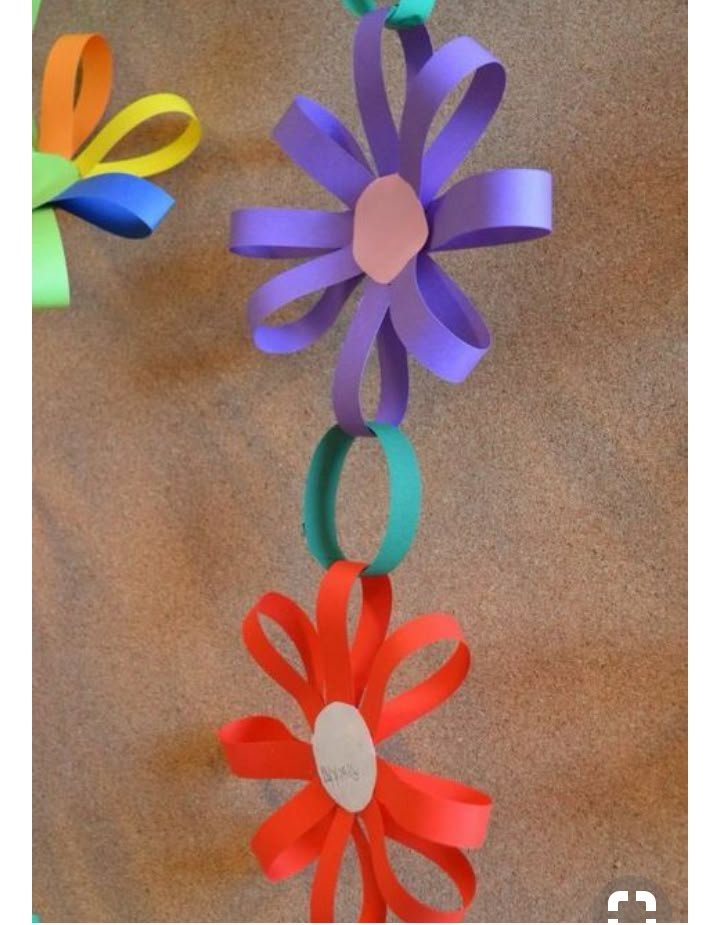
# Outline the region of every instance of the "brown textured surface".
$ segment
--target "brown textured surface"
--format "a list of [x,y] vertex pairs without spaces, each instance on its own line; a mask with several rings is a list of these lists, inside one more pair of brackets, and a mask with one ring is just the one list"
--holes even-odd
[[[73,308],[35,316],[35,482],[34,907],[46,921],[301,921],[306,914],[307,876],[277,887],[265,882],[247,848],[250,834],[287,788],[239,781],[224,772],[212,729],[239,714],[261,710],[295,716],[239,647],[238,618],[259,593],[275,587],[311,607],[320,571],[310,561],[300,534],[300,499],[310,452],[331,420],[329,385],[341,329],[298,357],[268,357],[253,350],[243,327],[243,300],[274,268],[226,255],[228,212],[239,204],[327,205],[330,200],[274,149],[269,132],[296,91],[318,98],[356,127],[349,72],[352,24],[338,0],[304,2],[47,0],[35,35],[35,78],[51,40],[62,31],[103,30],[117,56],[113,107],[165,88],[187,95],[204,121],[206,139],[191,161],[160,179],[179,203],[154,238],[138,243],[112,238],[74,219],[62,220],[73,282]],[[457,255],[445,262],[486,313],[496,338],[493,351],[464,385],[452,388],[414,367],[408,425],[426,481],[424,517],[413,551],[395,576],[396,620],[431,609],[449,608],[463,621],[475,654],[470,678],[451,704],[398,737],[393,753],[414,766],[463,777],[495,795],[496,811],[487,847],[474,857],[483,885],[469,917],[473,921],[583,921],[607,880],[626,874],[650,877],[666,891],[679,921],[686,916],[685,329],[685,4],[674,0],[440,2],[432,23],[436,42],[467,31],[492,49],[510,71],[505,103],[463,171],[506,165],[548,166],[556,177],[556,233],[540,243]],[[371,551],[385,510],[381,459],[366,446],[352,454],[343,491],[341,527],[354,554]],[[352,918],[353,894],[343,891],[338,914]],[[428,899],[448,898],[428,881]]]

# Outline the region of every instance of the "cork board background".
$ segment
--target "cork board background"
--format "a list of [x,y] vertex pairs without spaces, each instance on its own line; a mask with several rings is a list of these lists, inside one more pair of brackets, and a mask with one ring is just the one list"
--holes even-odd
[[[247,846],[253,830],[292,788],[234,780],[223,767],[212,730],[240,714],[266,711],[298,721],[292,708],[251,662],[238,642],[239,619],[260,592],[279,589],[311,608],[321,570],[310,560],[300,533],[302,487],[311,450],[332,421],[328,390],[345,323],[305,354],[272,358],[253,349],[244,326],[243,301],[277,267],[227,254],[228,212],[238,205],[330,206],[331,200],[276,150],[269,133],[295,93],[312,95],[357,129],[350,74],[353,23],[338,0],[317,2],[45,0],[33,43],[35,87],[51,40],[66,31],[103,31],[116,52],[113,111],[142,94],[168,89],[188,96],[202,119],[206,138],[189,163],[158,179],[178,203],[154,237],[139,243],[116,239],[72,218],[61,218],[73,284],[73,308],[33,317],[35,438],[34,907],[47,922],[302,921],[307,913],[308,875],[275,887],[264,880]],[[440,0],[431,25],[436,44],[466,31],[494,51],[510,72],[504,104],[460,174],[507,165],[548,167],[556,178],[556,232],[539,243],[455,254],[444,262],[487,315],[495,347],[465,384],[453,388],[414,366],[407,428],[421,460],[425,490],[424,514],[414,548],[395,576],[395,622],[443,607],[461,618],[475,652],[471,676],[453,701],[395,739],[389,754],[413,766],[462,778],[492,793],[497,803],[487,846],[473,857],[482,883],[470,921],[589,921],[595,897],[617,876],[647,877],[666,894],[677,921],[686,919],[685,4],[677,1]],[[380,453],[365,445],[353,449],[341,490],[340,532],[351,554],[368,555],[377,542],[385,512],[385,481]],[[338,903],[338,920],[353,920],[355,895],[352,865]],[[428,878],[422,888],[430,901],[448,900],[444,885]],[[388,41],[388,74],[398,84],[398,46]],[[426,870],[398,856],[404,878],[425,877]],[[147,132],[145,142],[164,135],[162,125]]]

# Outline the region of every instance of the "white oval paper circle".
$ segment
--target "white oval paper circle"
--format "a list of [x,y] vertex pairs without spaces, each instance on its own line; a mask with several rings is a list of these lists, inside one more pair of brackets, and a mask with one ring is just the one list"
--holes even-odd
[[349,812],[360,812],[368,805],[374,792],[377,776],[377,765],[375,748],[368,728],[360,712],[350,704],[334,702],[324,708],[317,717],[312,738],[312,746],[317,770],[323,786],[334,801]]

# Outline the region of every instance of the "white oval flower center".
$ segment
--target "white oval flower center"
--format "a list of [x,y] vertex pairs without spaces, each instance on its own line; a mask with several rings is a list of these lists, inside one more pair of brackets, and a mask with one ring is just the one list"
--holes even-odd
[[382,284],[390,283],[423,247],[428,239],[429,229],[423,206],[413,188],[398,173],[376,179],[367,186],[359,198],[355,207],[353,237],[353,256],[359,267],[373,280]]
[[377,763],[375,749],[371,735],[363,717],[355,707],[346,703],[334,702],[325,707],[317,717],[312,738],[312,747],[318,774],[323,785],[330,797],[343,808],[350,812],[359,812],[366,808],[374,792],[377,776]]

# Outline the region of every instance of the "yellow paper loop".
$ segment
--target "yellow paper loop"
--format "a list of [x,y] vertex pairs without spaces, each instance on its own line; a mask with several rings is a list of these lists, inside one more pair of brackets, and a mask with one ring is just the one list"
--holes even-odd
[[[148,177],[170,169],[185,160],[197,146],[201,137],[200,123],[190,104],[181,96],[170,93],[161,93],[147,96],[137,100],[120,111],[100,130],[96,136],[73,161],[82,177],[110,173],[127,173],[142,177]],[[141,124],[156,116],[176,113],[188,116],[189,122],[179,136],[158,150],[144,155],[113,161],[103,161],[104,157],[126,136]]]

